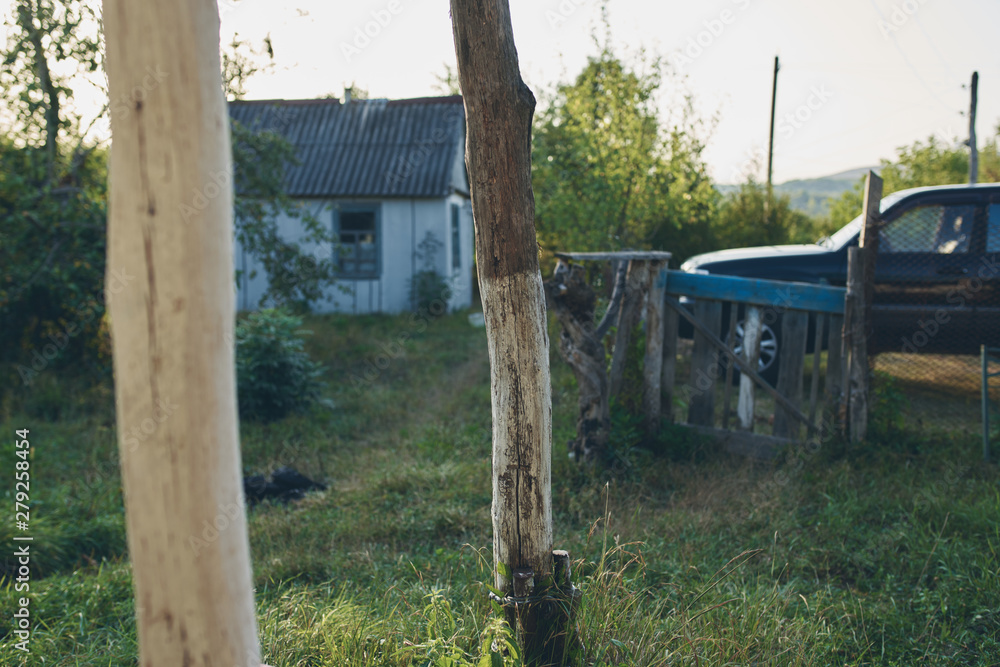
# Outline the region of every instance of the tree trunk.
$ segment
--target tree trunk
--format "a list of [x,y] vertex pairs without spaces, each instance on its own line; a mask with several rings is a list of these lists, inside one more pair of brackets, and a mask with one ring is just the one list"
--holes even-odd
[[485,315],[491,370],[493,433],[493,522],[496,587],[509,596],[513,590],[523,601],[504,600],[508,617],[518,631],[527,664],[549,664],[565,627],[549,614],[557,607],[539,603],[553,572],[551,501],[551,390],[544,294],[538,259],[530,165],[534,97],[520,77],[507,0],[450,0],[460,82],[463,93],[467,125],[466,157],[476,232],[476,257]]
[[628,261],[628,270],[623,301],[618,317],[617,326],[610,370],[610,396],[615,397],[621,393],[631,334],[634,327],[640,322],[642,303],[647,287],[649,272],[649,262],[637,259],[633,259]]
[[[241,479],[233,354],[234,290],[231,170],[228,117],[221,86],[217,9],[213,3],[199,1],[104,0],[110,99],[131,100],[127,111],[113,113],[110,176],[108,270],[136,277],[110,300],[120,456],[124,486],[130,558],[133,566],[141,666],[218,665],[242,667],[260,665]],[[164,73],[156,86],[143,86],[151,71]]]
[[652,439],[659,435],[661,416],[661,376],[663,363],[665,274],[661,276],[661,271],[666,268],[666,261],[650,261],[649,266],[649,285],[647,290],[646,347],[643,365],[644,386],[643,407],[646,435]]
[[561,327],[559,343],[560,354],[570,366],[577,382],[579,395],[578,404],[577,437],[569,446],[570,453],[578,461],[592,461],[603,457],[610,430],[609,393],[606,352],[600,338],[596,334],[594,322],[596,295],[586,281],[584,267],[577,265],[571,266],[559,261],[553,279],[544,285],[548,303],[557,316]]

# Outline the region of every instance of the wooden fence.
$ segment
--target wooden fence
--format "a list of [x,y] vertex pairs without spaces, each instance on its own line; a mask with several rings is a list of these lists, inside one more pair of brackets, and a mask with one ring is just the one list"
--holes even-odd
[[[688,273],[664,269],[658,279],[663,286],[664,298],[673,320],[684,319],[695,329],[689,379],[680,389],[687,407],[686,424],[726,441],[729,448],[750,453],[766,453],[801,438],[803,430],[808,438],[823,431],[823,409],[834,411],[839,404],[845,373],[842,350],[846,289],[832,286]],[[777,385],[773,387],[757,373],[763,325],[780,325]],[[755,432],[755,406],[759,390],[775,401],[772,434]],[[668,324],[664,338],[663,377],[672,379],[676,376],[678,326]],[[810,383],[806,401],[804,382],[806,355],[811,337],[812,345]],[[664,404],[673,407],[675,394],[672,382],[664,382]],[[733,374],[737,368],[741,373],[735,415],[733,411]],[[828,349],[824,387],[820,387],[822,349]],[[693,301],[690,308],[679,301],[683,296]],[[741,320],[743,336],[737,338],[737,325]],[[721,411],[716,405],[721,381]]]

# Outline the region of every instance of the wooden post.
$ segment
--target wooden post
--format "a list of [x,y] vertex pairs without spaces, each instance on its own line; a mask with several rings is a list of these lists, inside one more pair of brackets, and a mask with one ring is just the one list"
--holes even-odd
[[663,328],[664,319],[665,275],[660,272],[665,268],[665,263],[657,261],[648,262],[649,267],[646,327],[646,346],[643,369],[644,385],[644,407],[645,429],[648,437],[654,437],[659,434],[661,415],[661,389],[664,339]]
[[863,313],[863,325],[860,330],[866,338],[870,338],[873,324],[871,311],[874,300],[874,287],[881,218],[880,213],[880,203],[882,196],[883,180],[871,170],[866,177],[865,190],[862,213],[864,224],[860,234],[859,246],[862,250],[863,271],[862,275],[864,308]]
[[570,454],[578,461],[591,461],[602,458],[609,434],[609,401],[606,352],[594,325],[596,295],[586,282],[584,269],[579,265],[570,265],[560,259],[551,280],[544,284],[548,303],[560,322],[559,351],[571,368],[577,381],[578,395],[577,437],[569,444]]
[[[714,409],[715,385],[721,370],[719,362],[720,356],[711,340],[696,329],[694,336],[690,382],[691,391],[688,415],[688,423],[696,425],[714,426]],[[701,322],[714,336],[718,336],[721,326],[721,303],[717,301],[699,300],[694,305],[694,317]]]
[[[879,210],[883,183],[881,178],[870,170],[866,179],[862,214],[864,222],[860,235],[859,246],[853,261],[851,255],[856,249],[849,249],[848,262],[848,299],[853,289],[856,296],[851,306],[850,323],[850,335],[851,353],[849,361],[848,408],[849,434],[850,441],[856,443],[865,439],[867,431],[867,413],[870,406],[868,399],[871,379],[867,349],[867,342],[872,333],[872,309],[880,223],[881,218]],[[852,275],[852,260],[855,273]]]
[[[259,657],[238,435],[233,339],[235,312],[233,280],[232,172],[228,114],[222,91],[219,51],[219,19],[216,4],[197,0],[105,0],[103,10],[110,98],[129,101],[127,112],[112,113],[107,270],[124,270],[138,278],[110,300],[117,423],[129,548],[136,599],[139,661],[143,667],[190,665],[257,666]],[[141,425],[145,435],[140,443],[127,434]],[[157,73],[155,85],[149,85],[151,71]]]
[[867,431],[868,399],[868,374],[867,341],[864,332],[864,287],[861,248],[848,248],[848,290],[845,300],[846,307],[845,318],[845,339],[847,348],[845,353],[848,371],[845,386],[844,399],[846,423],[846,435],[853,444],[865,439]]
[[676,367],[678,332],[678,316],[675,310],[671,308],[665,308],[663,318],[664,339],[663,344],[663,354],[661,372],[661,413],[669,422],[674,423],[673,401]]
[[813,362],[811,370],[811,383],[809,405],[809,418],[810,424],[807,431],[807,437],[811,438],[816,432],[816,421],[817,409],[822,418],[822,410],[819,404],[819,388],[820,362],[822,346],[822,336],[824,327],[829,318],[825,315],[816,312],[814,316],[815,327],[813,341]]
[[638,324],[641,313],[641,306],[648,280],[649,267],[647,260],[633,259],[629,261],[625,292],[621,308],[619,313],[610,369],[610,397],[618,396],[621,391],[629,344],[632,329]]
[[[760,345],[762,326],[762,316],[759,306],[748,306],[745,315],[743,339],[743,355],[749,367],[756,369],[759,364]],[[740,377],[739,399],[737,408],[741,429],[752,431],[754,426],[755,405],[754,388],[753,378],[744,373]]]
[[[551,387],[545,302],[539,265],[531,181],[531,125],[535,99],[520,77],[507,0],[450,0],[460,85],[463,93],[467,128],[466,155],[476,233],[476,256],[486,324],[491,371],[491,395],[493,423],[493,498],[492,513],[496,588],[504,593],[508,622],[514,621],[526,665],[544,665],[563,660],[555,655],[573,626],[566,616],[552,613],[550,607],[569,603],[553,586],[551,471]],[[511,573],[530,569],[533,576],[522,604],[508,597],[514,590]]]
[[[734,371],[734,364],[727,362],[723,388],[723,403],[722,426],[722,430],[728,430],[729,426],[732,388]],[[725,339],[726,344],[732,349],[735,347],[735,337],[738,312],[738,304],[734,302],[730,302],[730,314],[728,326],[728,333]]]
[[968,144],[970,148],[969,169],[969,175],[968,180],[969,184],[976,184],[978,181],[978,152],[976,132],[975,128],[977,111],[978,89],[978,72],[973,72],[970,85],[971,96],[970,101],[969,124],[969,135]]
[[839,403],[843,385],[842,362],[842,354],[844,319],[843,315],[830,315],[828,321],[828,330],[827,347],[828,351],[826,380],[824,384],[826,399],[835,416]]
[[[779,394],[783,395],[797,408],[801,407],[803,388],[803,373],[808,331],[808,313],[801,311],[787,310],[782,317],[781,351],[779,358],[779,374],[776,388]],[[790,414],[780,406],[776,406],[773,433],[776,437],[795,439],[799,437],[800,423]]]

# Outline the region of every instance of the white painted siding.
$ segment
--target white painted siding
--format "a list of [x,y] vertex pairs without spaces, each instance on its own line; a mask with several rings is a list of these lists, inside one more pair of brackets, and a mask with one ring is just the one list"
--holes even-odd
[[[342,279],[334,286],[327,289],[323,299],[313,304],[315,312],[374,313],[397,313],[411,310],[412,306],[409,292],[410,278],[427,264],[452,283],[452,296],[448,302],[449,310],[468,308],[472,302],[473,230],[471,212],[467,197],[452,195],[442,199],[394,199],[390,200],[350,199],[302,200],[300,206],[332,228],[335,223],[335,212],[340,206],[377,205],[379,276],[374,279]],[[235,263],[239,272],[237,305],[240,310],[250,310],[273,304],[260,302],[268,283],[258,262],[244,253],[238,242],[235,246]],[[451,203],[460,205],[460,239],[461,269],[452,271]],[[278,220],[280,233],[288,241],[298,241],[303,234],[299,219],[283,216]],[[419,245],[430,232],[441,245],[433,256],[423,259],[419,256]],[[321,259],[330,257],[334,249],[327,247],[306,247],[306,251]]]

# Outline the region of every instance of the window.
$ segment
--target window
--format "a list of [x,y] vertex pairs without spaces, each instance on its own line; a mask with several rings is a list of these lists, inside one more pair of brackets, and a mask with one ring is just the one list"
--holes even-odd
[[338,211],[337,216],[339,247],[338,267],[340,275],[346,277],[369,278],[378,277],[379,267],[378,220],[377,207],[367,208],[345,208]]
[[1000,252],[1000,204],[990,204],[988,212],[987,253]]
[[457,204],[451,204],[451,232],[452,254],[452,268],[455,270],[461,270],[461,245],[460,222],[460,206]]
[[968,252],[972,233],[974,207],[966,205],[945,206],[941,205],[917,207],[907,211],[887,225],[880,233],[880,253],[922,253],[955,254]]

